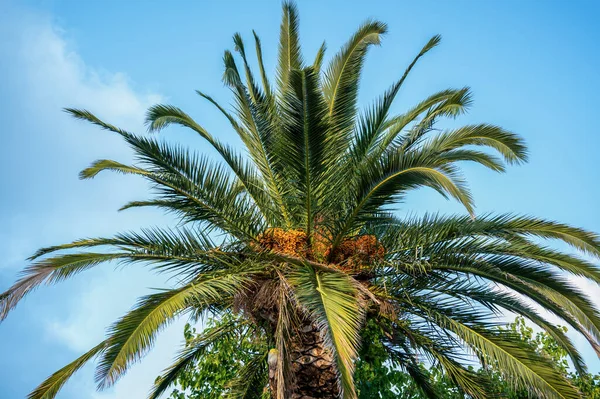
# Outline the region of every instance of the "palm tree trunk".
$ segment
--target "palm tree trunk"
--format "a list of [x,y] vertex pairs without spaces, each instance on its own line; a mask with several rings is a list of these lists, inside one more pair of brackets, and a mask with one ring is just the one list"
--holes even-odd
[[[310,321],[300,327],[298,333],[294,334],[294,338],[291,343],[290,353],[291,363],[291,374],[293,379],[291,382],[291,394],[290,399],[336,398],[338,398],[340,393],[334,359],[332,354],[329,350],[325,348],[323,340],[319,330]],[[271,377],[271,388],[272,396],[275,397],[275,391],[274,386],[276,382]]]

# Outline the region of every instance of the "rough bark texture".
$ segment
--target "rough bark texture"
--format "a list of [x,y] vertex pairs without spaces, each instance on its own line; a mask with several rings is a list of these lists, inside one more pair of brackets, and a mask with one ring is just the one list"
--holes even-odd
[[338,398],[340,393],[333,356],[329,350],[325,349],[322,337],[318,329],[313,325],[308,323],[302,327],[291,344],[291,373],[294,377],[291,399],[334,398]]
[[[340,391],[334,357],[330,350],[326,349],[320,331],[306,315],[296,314],[294,318],[297,324],[291,327],[287,357],[290,363],[285,373],[289,376],[285,378],[288,392],[279,393],[279,398],[292,399],[317,399],[324,398],[335,399],[340,397]],[[253,319],[257,320],[269,327],[273,335],[277,329],[279,306],[278,302],[280,285],[269,281],[259,285],[238,299],[240,309],[246,309]],[[269,353],[268,359],[270,392],[273,399],[278,397],[277,387],[278,367],[281,354],[273,347]],[[247,303],[254,304],[252,308],[248,309]]]

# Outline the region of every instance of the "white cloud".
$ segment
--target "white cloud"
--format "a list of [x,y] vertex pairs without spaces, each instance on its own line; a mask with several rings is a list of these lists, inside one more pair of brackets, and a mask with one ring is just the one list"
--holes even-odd
[[144,112],[148,106],[161,101],[161,96],[154,93],[140,93],[132,89],[125,74],[120,72],[114,73],[103,71],[87,65],[67,41],[62,30],[54,24],[50,18],[32,14],[28,14],[21,19],[16,35],[16,42],[18,46],[16,63],[21,67],[21,74],[26,77],[27,94],[30,99],[48,105],[48,110],[55,110],[54,107],[68,104],[95,110],[114,123],[129,129],[142,127]]
[[[132,156],[127,148],[118,138],[68,118],[59,109],[64,106],[90,109],[105,120],[130,130],[140,131],[143,127],[144,112],[149,105],[161,101],[161,95],[134,90],[126,74],[106,72],[86,64],[60,29],[49,17],[22,10],[12,9],[0,19],[0,57],[11,60],[9,75],[14,84],[13,91],[6,94],[13,97],[14,121],[24,130],[11,136],[13,146],[27,149],[29,157],[11,157],[10,151],[5,147],[1,158],[21,174],[6,184],[21,196],[9,199],[0,216],[6,229],[0,233],[1,250],[5,253],[0,285],[9,284],[8,280],[3,280],[4,273],[24,266],[23,259],[39,246],[72,240],[81,236],[97,236],[164,222],[167,218],[151,211],[141,211],[119,214],[114,210],[129,200],[144,198],[147,193],[145,184],[123,177],[98,178],[89,184],[77,181],[76,174],[81,167],[98,158],[114,158],[127,161]],[[164,279],[138,267],[116,272],[108,265],[78,278],[48,300],[56,302],[48,314],[35,314],[37,326],[45,331],[44,338],[28,345],[43,345],[49,341],[61,343],[74,357],[93,346],[103,338],[106,327],[134,305],[136,298],[148,292],[147,286],[166,287]],[[181,340],[182,330],[180,321],[159,339],[155,350],[110,392],[96,393],[91,369],[86,368],[67,386],[63,397],[91,397],[101,399],[121,399],[140,396],[150,388],[156,376],[170,361]],[[23,345],[16,336],[8,337],[13,345]],[[29,114],[36,118],[22,117]]]
[[[5,244],[5,258],[0,267],[14,269],[22,266],[22,260],[38,246],[56,243],[55,237],[73,239],[83,224],[91,227],[85,234],[111,233],[116,228],[132,226],[141,214],[135,212],[116,216],[115,210],[125,202],[145,194],[146,186],[141,181],[110,176],[110,180],[104,180],[102,176],[93,182],[78,182],[77,173],[97,158],[114,158],[128,163],[132,154],[119,137],[69,117],[61,110],[64,106],[89,109],[107,121],[130,130],[143,131],[144,113],[148,106],[162,100],[158,94],[133,90],[124,73],[109,73],[87,65],[79,56],[50,17],[8,7],[0,18],[0,69],[4,74],[0,90],[0,97],[11,100],[3,107],[3,146],[0,150],[0,167],[5,171],[14,171],[3,175],[3,185],[11,195],[2,199],[3,208],[0,213],[4,229],[0,233],[0,238]],[[36,224],[34,230],[29,222]]]

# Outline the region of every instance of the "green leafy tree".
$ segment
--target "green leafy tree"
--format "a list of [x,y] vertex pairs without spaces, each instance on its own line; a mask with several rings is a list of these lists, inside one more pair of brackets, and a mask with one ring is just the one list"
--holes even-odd
[[600,374],[594,374],[596,375],[589,374],[581,376],[582,375],[571,375],[574,385],[578,387],[584,398],[591,399],[600,399]]
[[[356,366],[355,377],[357,390],[359,398],[363,399],[380,397],[386,399],[397,398],[398,392],[402,392],[405,385],[410,382],[410,378],[407,374],[396,368],[389,361],[389,355],[383,339],[384,331],[375,321],[371,319],[366,322],[361,332],[361,342],[363,343],[359,351],[359,359]],[[404,392],[403,397],[410,399],[408,392]]]
[[[391,362],[400,366],[429,398],[437,396],[423,362],[436,364],[460,390],[475,398],[487,397],[488,381],[464,365],[464,360],[494,363],[506,380],[543,398],[578,399],[578,391],[548,359],[520,341],[513,332],[495,329],[498,310],[514,311],[543,328],[565,349],[578,371],[586,369],[583,360],[569,338],[511,292],[516,292],[551,312],[587,338],[593,348],[599,348],[600,316],[586,296],[563,277],[568,272],[599,283],[600,273],[593,263],[540,244],[543,239],[559,240],[592,257],[600,258],[600,240],[595,233],[544,219],[508,214],[474,216],[474,202],[458,167],[461,162],[473,162],[497,172],[528,158],[524,140],[510,131],[491,124],[475,124],[444,130],[440,123],[462,115],[472,103],[469,88],[440,90],[400,114],[392,112],[392,104],[413,67],[440,42],[440,36],[431,37],[397,81],[369,106],[360,111],[357,98],[365,57],[387,31],[385,23],[367,20],[324,66],[325,44],[311,61],[301,51],[297,8],[285,2],[280,32],[278,64],[275,81],[266,76],[260,39],[254,34],[259,74],[250,67],[244,42],[238,33],[233,38],[235,53],[225,51],[223,80],[234,96],[233,112],[225,109],[206,93],[198,92],[227,120],[243,144],[243,152],[228,145],[177,106],[156,104],[147,111],[148,130],[155,133],[175,124],[187,128],[219,155],[219,160],[172,143],[118,129],[85,110],[67,109],[68,113],[123,138],[135,152],[138,161],[131,166],[112,160],[98,160],[80,174],[86,180],[106,170],[136,176],[152,183],[151,197],[124,205],[123,209],[152,206],[166,210],[180,219],[177,229],[156,228],[106,237],[90,238],[38,250],[19,280],[0,296],[0,318],[5,318],[21,299],[41,285],[56,283],[107,261],[145,265],[157,272],[173,276],[177,286],[142,297],[133,309],[111,325],[105,340],[48,378],[29,397],[51,399],[75,371],[96,356],[98,389],[110,387],[151,348],[159,331],[177,316],[240,312],[252,334],[262,337],[271,349],[252,358],[230,395],[243,397],[249,392],[264,392],[260,363],[269,370],[269,390],[274,398],[325,397],[356,398],[355,367],[360,348],[361,329],[371,319],[385,331],[382,337]],[[463,204],[468,215],[407,217],[392,212],[412,190],[426,186]],[[203,355],[206,346],[232,331],[219,329],[183,351],[154,386],[149,397],[156,398],[167,390],[185,367]]]
[[[186,348],[195,347],[201,342],[207,342],[203,353],[194,365],[181,370],[175,382],[175,388],[169,397],[173,399],[221,399],[232,393],[231,385],[244,376],[244,370],[247,364],[252,364],[253,359],[268,352],[268,347],[244,325],[243,321],[229,313],[223,313],[220,319],[208,318],[202,332],[198,333],[190,324],[186,324],[184,334]],[[236,328],[232,329],[230,334],[225,334],[218,340],[204,341],[204,337],[217,334],[224,329],[230,328],[234,323]],[[258,399],[262,396],[266,398],[271,397],[266,389],[262,393],[254,392],[254,398]],[[261,361],[257,366],[265,371],[265,361]],[[264,378],[263,385],[266,386],[266,373],[262,373]]]

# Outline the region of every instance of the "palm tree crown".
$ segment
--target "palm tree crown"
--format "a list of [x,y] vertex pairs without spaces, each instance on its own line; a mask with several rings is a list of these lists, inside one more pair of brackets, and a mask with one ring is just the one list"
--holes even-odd
[[[134,149],[138,163],[129,166],[112,160],[98,160],[80,174],[86,180],[105,170],[137,175],[153,183],[153,195],[147,200],[128,203],[122,209],[151,206],[171,212],[182,221],[177,229],[155,228],[39,249],[15,285],[0,296],[0,320],[27,294],[43,283],[55,283],[104,262],[140,263],[177,277],[177,287],[142,297],[133,309],[112,325],[105,340],[46,380],[30,395],[31,399],[53,398],[70,376],[92,358],[98,357],[96,378],[99,389],[110,386],[151,348],[158,332],[175,317],[187,314],[196,319],[206,313],[240,312],[245,322],[224,325],[200,337],[182,351],[153,388],[150,397],[157,398],[169,387],[180,371],[194,362],[211,342],[242,328],[264,340],[272,349],[250,361],[231,392],[241,398],[256,397],[267,389],[273,397],[357,397],[352,373],[360,344],[360,331],[366,320],[374,320],[384,331],[383,339],[391,363],[407,371],[428,397],[436,397],[428,382],[427,367],[439,367],[471,398],[486,398],[486,382],[467,365],[497,365],[508,379],[541,398],[578,398],[578,391],[543,357],[513,338],[510,331],[496,329],[498,315],[506,311],[518,313],[548,332],[568,353],[575,369],[586,369],[579,352],[565,333],[542,317],[540,309],[548,310],[584,336],[599,354],[600,318],[590,300],[566,278],[572,274],[599,283],[600,274],[593,263],[542,244],[545,239],[559,240],[592,257],[600,258],[600,240],[596,234],[551,221],[509,214],[474,216],[472,197],[460,173],[459,161],[471,161],[501,173],[507,164],[523,163],[528,156],[522,138],[500,127],[484,123],[440,131],[439,122],[462,115],[472,102],[469,88],[449,89],[433,94],[398,116],[391,113],[391,105],[416,62],[440,43],[439,35],[430,39],[397,81],[365,110],[358,110],[357,95],[365,55],[387,30],[383,22],[366,21],[324,68],[325,43],[312,61],[302,56],[298,35],[298,15],[294,4],[284,3],[276,78],[273,84],[265,73],[260,39],[253,33],[259,73],[251,71],[241,35],[233,35],[236,54],[225,51],[223,80],[233,93],[235,108],[230,112],[205,93],[197,93],[216,107],[242,141],[244,153],[224,143],[181,110],[171,105],[154,105],[147,112],[148,131],[157,132],[171,125],[186,126],[221,155],[219,162],[177,145],[124,131],[83,110],[67,109],[67,113],[121,136]],[[410,190],[425,186],[460,202],[470,215],[401,218],[392,211]]]

